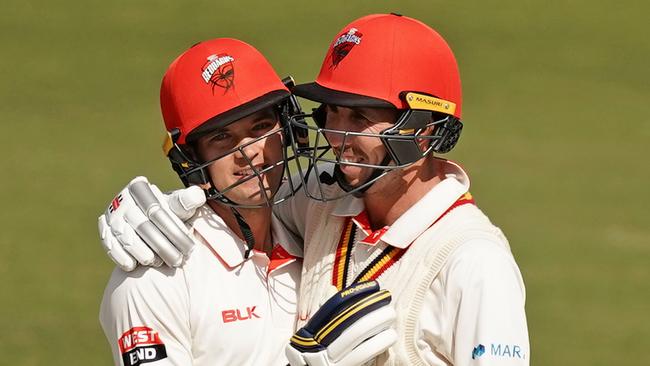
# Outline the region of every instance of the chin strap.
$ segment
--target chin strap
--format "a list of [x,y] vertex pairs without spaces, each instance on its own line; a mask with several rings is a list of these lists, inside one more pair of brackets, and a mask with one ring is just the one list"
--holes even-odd
[[245,241],[247,245],[247,249],[244,255],[244,259],[248,258],[250,253],[255,245],[255,240],[251,229],[242,216],[233,206],[230,206],[232,212],[236,219],[241,231]]

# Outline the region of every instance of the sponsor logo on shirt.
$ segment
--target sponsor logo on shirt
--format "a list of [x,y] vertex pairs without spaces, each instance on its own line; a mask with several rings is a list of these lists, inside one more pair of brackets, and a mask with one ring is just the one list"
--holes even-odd
[[231,322],[247,320],[255,318],[261,318],[255,313],[256,305],[251,307],[246,307],[245,311],[240,311],[240,309],[231,309],[222,311],[222,319],[224,323],[229,323]]
[[491,355],[499,357],[516,358],[525,359],[525,355],[521,347],[517,345],[503,344],[498,344],[492,343],[490,349]]
[[149,327],[142,326],[140,327],[134,327],[125,332],[118,340],[118,345],[122,356],[124,366],[135,366],[164,359],[167,355],[165,346],[161,340],[158,333]]
[[480,344],[474,348],[472,354],[472,359],[474,359],[478,358],[484,354],[485,353],[485,349],[484,345]]
[[[509,344],[491,343],[490,345],[489,352],[486,356],[498,357],[503,358],[510,358],[527,359],[523,349],[518,345],[513,344]],[[479,344],[472,350],[472,359],[477,359],[486,353],[486,348],[483,344]]]

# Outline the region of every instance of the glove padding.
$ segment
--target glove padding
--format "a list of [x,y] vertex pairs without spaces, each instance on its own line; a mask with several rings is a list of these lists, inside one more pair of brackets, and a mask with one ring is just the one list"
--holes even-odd
[[286,349],[286,354],[291,366],[347,366],[360,365],[374,358],[395,343],[397,336],[395,330],[391,328],[395,321],[396,315],[394,309],[390,306],[391,296],[389,290],[380,290],[377,281],[369,281],[355,284],[335,294],[318,310],[306,325],[295,333]]
[[150,184],[146,177],[136,177],[115,197],[106,210],[98,219],[99,232],[102,244],[108,255],[119,267],[126,271],[132,271],[138,264],[150,266],[160,266],[163,262],[172,267],[181,266],[184,257],[190,253],[194,244],[193,238],[183,221],[192,217],[197,208],[205,203],[205,195],[201,187],[195,186],[175,191],[168,195],[164,194],[154,185]]

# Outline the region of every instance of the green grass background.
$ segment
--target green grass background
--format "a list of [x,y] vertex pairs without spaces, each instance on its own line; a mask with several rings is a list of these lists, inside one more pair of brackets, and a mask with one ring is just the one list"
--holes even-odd
[[316,76],[328,43],[343,25],[367,13],[396,11],[419,18],[440,31],[449,41],[459,60],[464,88],[464,136],[450,157],[463,163],[473,178],[473,192],[479,204],[507,234],[527,284],[527,308],[533,365],[650,365],[650,264],[650,235],[648,205],[650,123],[648,119],[650,93],[648,3],[640,1],[410,1],[229,1],[55,1],[4,0],[0,14],[0,143],[1,152],[0,215],[0,365],[109,365],[112,359],[97,319],[100,299],[112,266],[99,245],[95,221],[115,192],[134,175],[146,175],[166,189],[180,186],[160,151],[163,130],[157,101],[161,76],[174,57],[196,41],[221,36],[237,37],[252,43],[268,56],[280,75],[293,74],[300,83]]

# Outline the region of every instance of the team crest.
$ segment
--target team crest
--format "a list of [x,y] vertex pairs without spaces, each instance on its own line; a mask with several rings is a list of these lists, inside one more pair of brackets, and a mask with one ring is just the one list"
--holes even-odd
[[201,76],[206,83],[211,85],[213,95],[216,88],[219,87],[224,89],[224,94],[230,90],[230,88],[234,86],[234,80],[235,72],[233,63],[235,59],[231,56],[226,54],[221,54],[217,55],[212,55],[208,57],[206,63],[202,68],[202,72]]
[[331,57],[332,63],[330,67],[336,68],[341,61],[347,56],[354,46],[360,44],[363,35],[355,28],[351,28],[348,32],[338,37],[334,44],[332,48]]

